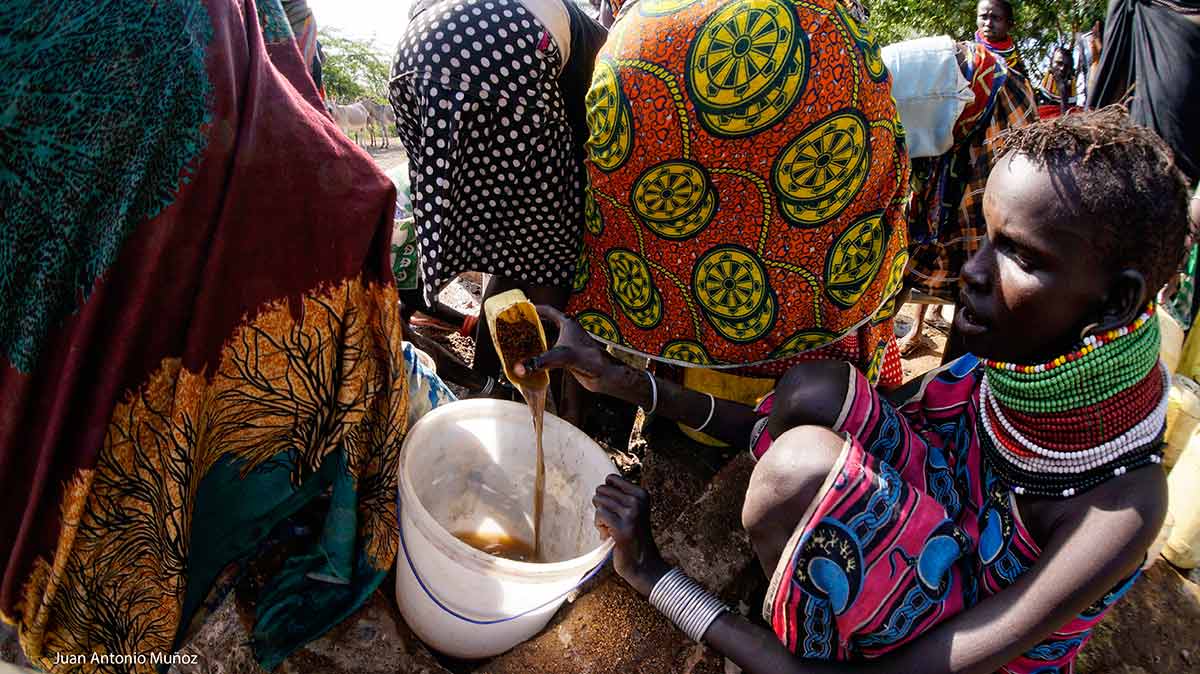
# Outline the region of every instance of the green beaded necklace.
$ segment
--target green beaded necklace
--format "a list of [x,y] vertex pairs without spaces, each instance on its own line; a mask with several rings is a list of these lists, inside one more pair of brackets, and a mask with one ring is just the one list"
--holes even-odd
[[1074,352],[1037,365],[1018,365],[985,359],[988,382],[995,397],[1007,408],[1030,413],[1060,413],[1099,403],[1143,380],[1159,360],[1160,332],[1152,304],[1133,324],[1100,336],[1089,336]]
[[1041,364],[1017,364],[984,359],[984,374],[977,411],[980,439],[988,464],[1018,493],[1067,498],[1144,465],[1160,462],[1169,379],[1159,362],[1160,333],[1153,303],[1132,324],[1100,335],[1088,335],[1074,351]]

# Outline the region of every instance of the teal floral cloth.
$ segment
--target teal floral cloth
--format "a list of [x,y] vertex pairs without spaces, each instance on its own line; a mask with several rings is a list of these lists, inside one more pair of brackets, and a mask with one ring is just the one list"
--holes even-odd
[[400,166],[388,172],[388,176],[396,186],[396,210],[391,249],[392,253],[392,268],[397,287],[401,290],[415,290],[419,288],[418,255],[415,221],[412,211],[411,189],[408,170],[408,162],[404,161]]

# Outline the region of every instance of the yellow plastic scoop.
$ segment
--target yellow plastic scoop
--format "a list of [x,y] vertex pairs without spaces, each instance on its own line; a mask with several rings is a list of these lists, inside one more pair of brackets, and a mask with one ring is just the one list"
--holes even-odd
[[549,375],[543,371],[524,377],[518,376],[512,368],[517,364],[547,351],[547,342],[542,324],[534,306],[518,288],[492,297],[484,303],[484,311],[495,347],[507,377],[521,389],[543,389],[549,386]]

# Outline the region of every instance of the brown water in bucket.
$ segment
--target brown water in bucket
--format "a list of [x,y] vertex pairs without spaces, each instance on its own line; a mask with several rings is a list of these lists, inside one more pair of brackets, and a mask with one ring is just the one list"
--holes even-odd
[[[540,538],[545,486],[545,468],[543,444],[543,431],[544,413],[549,381],[548,375],[540,372],[529,378],[520,378],[509,372],[510,378],[522,394],[530,408],[535,431],[536,445],[536,467],[534,491],[534,557],[540,557],[541,547]],[[523,320],[508,321],[502,318],[496,321],[495,341],[506,362],[514,364],[544,353],[545,345],[537,326]]]
[[539,562],[540,560],[533,546],[525,541],[513,537],[506,532],[497,533],[493,532],[459,532],[454,536],[472,547],[491,555],[518,562]]

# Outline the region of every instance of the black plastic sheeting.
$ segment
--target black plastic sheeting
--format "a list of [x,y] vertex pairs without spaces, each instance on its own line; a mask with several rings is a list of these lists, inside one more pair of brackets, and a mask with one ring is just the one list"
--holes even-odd
[[1137,122],[1155,130],[1174,151],[1179,165],[1194,186],[1200,179],[1200,0],[1111,0],[1108,10],[1101,61],[1096,85],[1088,96],[1088,108],[1096,108],[1124,101],[1132,86],[1131,116]]

